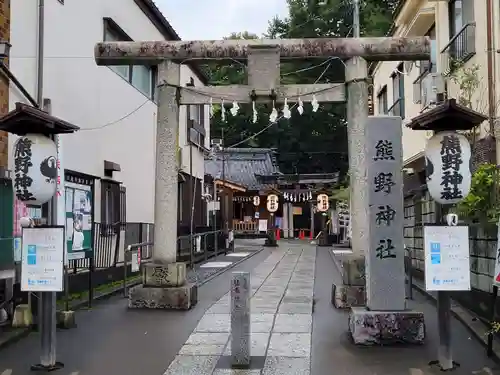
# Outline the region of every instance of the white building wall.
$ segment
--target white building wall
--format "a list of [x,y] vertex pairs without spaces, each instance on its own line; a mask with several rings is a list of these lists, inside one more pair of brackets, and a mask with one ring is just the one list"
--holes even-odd
[[[93,56],[95,43],[103,40],[103,17],[111,17],[133,40],[159,40],[164,38],[161,34],[132,0],[100,0],[66,1],[64,5],[55,0],[45,0],[45,48],[43,97],[51,99],[53,115],[81,127],[78,133],[63,136],[63,161],[66,169],[104,177],[104,159],[120,164],[122,172],[114,172],[113,179],[121,181],[127,190],[127,222],[154,222],[154,184],[155,130],[157,106],[142,93],[109,68],[97,66]],[[10,67],[13,73],[30,93],[36,98],[37,14],[38,2],[34,0],[16,0],[11,3],[11,49]],[[193,175],[203,179],[204,171],[203,155],[195,149],[193,153]],[[186,110],[181,108],[179,145],[186,149]],[[11,85],[10,101],[12,110],[15,102],[27,100]],[[182,68],[182,82],[188,82],[191,75],[197,85],[202,85],[187,66]],[[184,165],[189,165],[188,152],[183,152]],[[205,125],[209,128],[208,112],[207,108]],[[208,130],[205,142],[209,143]],[[14,140],[11,136],[10,150]]]

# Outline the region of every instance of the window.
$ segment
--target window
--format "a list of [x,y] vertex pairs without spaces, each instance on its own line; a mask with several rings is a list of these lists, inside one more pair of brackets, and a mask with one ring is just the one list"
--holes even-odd
[[[195,144],[201,147],[205,147],[205,105],[186,105],[187,129],[187,135],[190,142]],[[194,80],[195,79],[191,78],[189,83],[185,86],[194,86]]]
[[106,227],[113,226],[113,232],[119,230],[122,219],[121,209],[122,207],[122,194],[120,190],[120,186],[118,183],[111,181],[101,180],[101,224],[103,225],[103,229]]
[[404,95],[404,76],[402,73],[404,68],[403,63],[398,65],[397,70],[392,76],[393,101],[393,106],[389,109],[389,113],[394,116],[399,116],[404,119],[405,118]]
[[448,8],[449,25],[450,39],[454,36],[461,30],[464,25],[463,1],[464,0],[450,0]]
[[[157,95],[156,89],[157,83],[157,67],[144,66],[141,65],[137,66],[110,66],[111,69],[149,98],[156,101]],[[104,18],[104,34],[103,41],[133,41],[111,18]]]
[[387,86],[385,85],[380,91],[377,96],[378,106],[378,113],[381,114],[387,114],[388,112],[388,107],[387,90]]

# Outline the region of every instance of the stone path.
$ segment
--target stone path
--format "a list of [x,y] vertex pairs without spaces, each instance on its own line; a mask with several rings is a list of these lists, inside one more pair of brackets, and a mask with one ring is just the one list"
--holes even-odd
[[164,375],[217,375],[236,374],[243,375],[310,374],[310,369],[313,298],[316,248],[299,244],[291,244],[284,248],[278,248],[262,263],[255,268],[251,274],[252,297],[251,302],[251,350],[253,369],[236,371],[227,368],[227,358],[230,354],[230,293],[226,294],[207,310],[195,329],[168,368]]
[[202,283],[219,273],[223,272],[227,268],[232,267],[237,263],[242,261],[261,250],[264,244],[264,240],[261,241],[257,240],[252,241],[238,240],[237,238],[235,245],[234,252],[229,252],[226,254],[221,254],[197,265],[193,270],[188,270],[187,278],[189,282],[198,283]]

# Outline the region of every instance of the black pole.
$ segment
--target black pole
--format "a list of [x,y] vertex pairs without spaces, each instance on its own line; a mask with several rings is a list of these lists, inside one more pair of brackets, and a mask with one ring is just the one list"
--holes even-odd
[[491,296],[490,309],[489,315],[490,317],[490,325],[491,323],[490,329],[488,333],[487,344],[487,356],[492,358],[493,354],[493,348],[494,328],[493,324],[495,320],[496,306],[496,301],[498,293],[498,286],[494,285],[493,288]]
[[[451,341],[451,299],[448,291],[437,291],[437,298],[438,322],[439,341],[438,356],[439,365],[443,371],[454,369],[454,363],[452,358]],[[442,205],[436,202],[435,205],[435,225],[442,225],[443,215],[443,209]]]

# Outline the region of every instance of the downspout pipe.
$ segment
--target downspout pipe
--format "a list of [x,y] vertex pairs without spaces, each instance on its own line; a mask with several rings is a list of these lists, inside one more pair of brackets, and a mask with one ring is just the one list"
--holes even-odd
[[[487,27],[486,35],[487,39],[487,59],[488,91],[488,111],[489,131],[491,135],[494,135],[496,112],[496,97],[495,88],[496,84],[494,66],[494,53],[495,49],[494,44],[494,33],[492,20],[493,16],[493,0],[486,0],[487,10],[486,9]],[[497,150],[497,156],[500,151],[500,150]]]
[[45,0],[38,0],[38,30],[37,34],[38,38],[37,64],[37,97],[36,99],[38,103],[40,108],[42,107],[43,97],[43,90],[44,68],[44,42],[45,20]]

